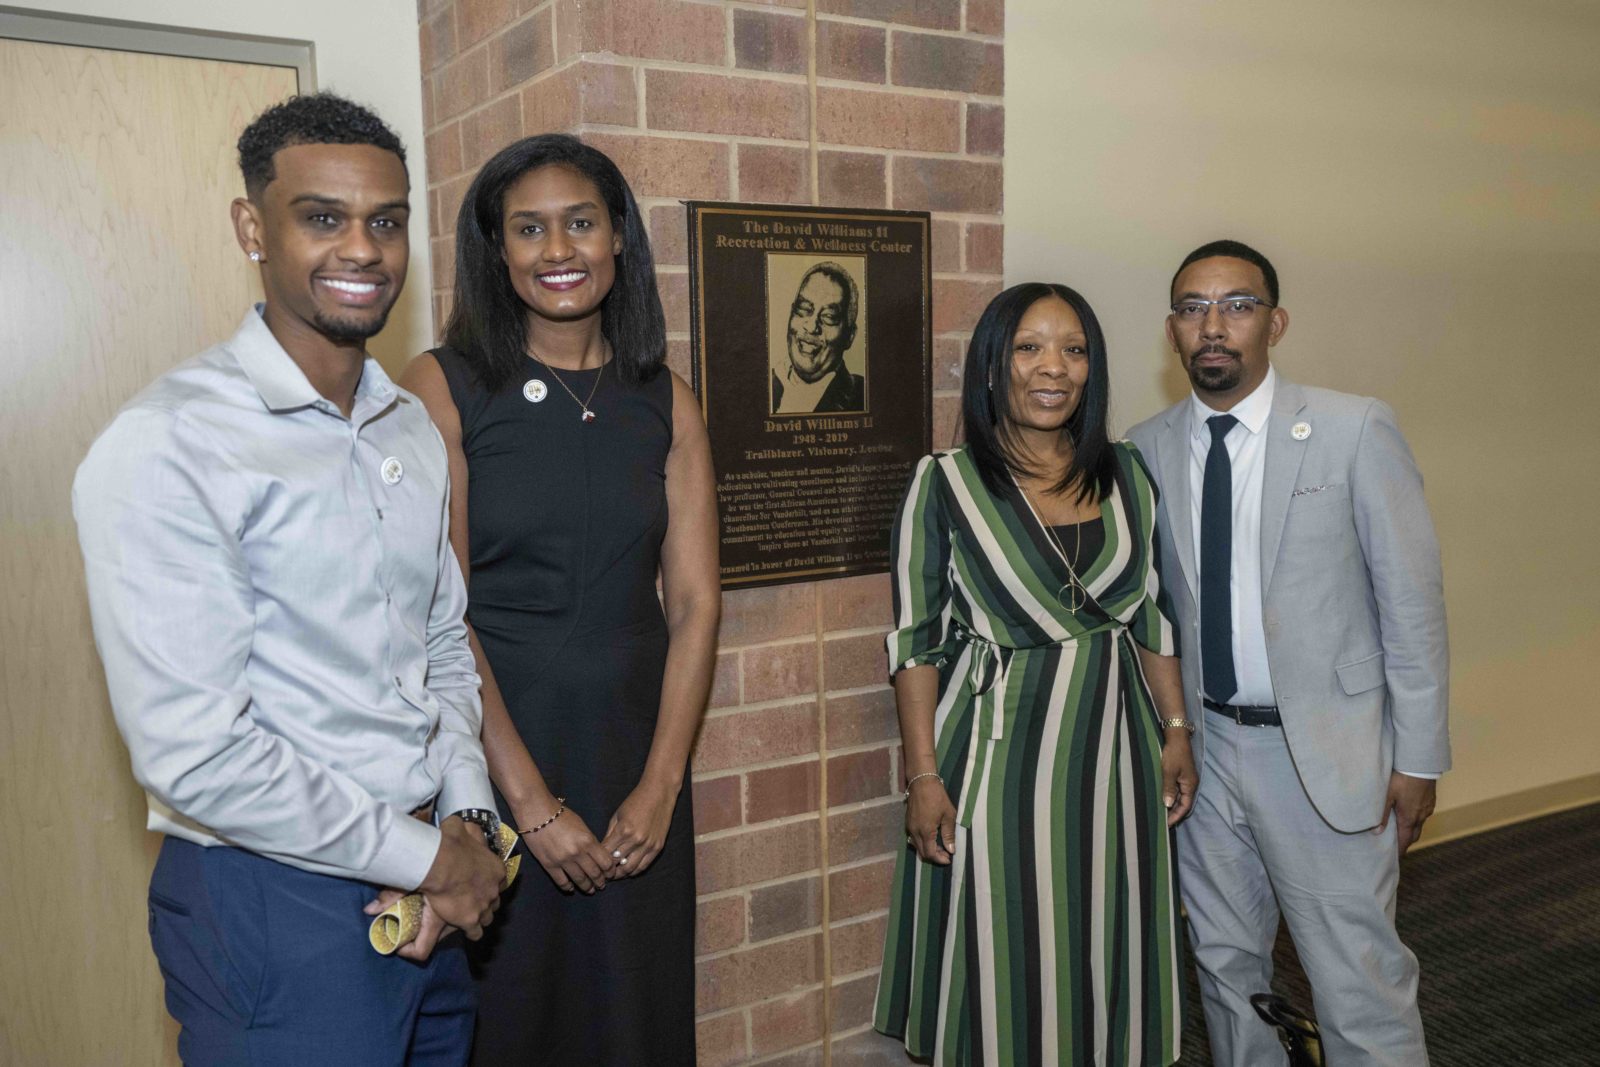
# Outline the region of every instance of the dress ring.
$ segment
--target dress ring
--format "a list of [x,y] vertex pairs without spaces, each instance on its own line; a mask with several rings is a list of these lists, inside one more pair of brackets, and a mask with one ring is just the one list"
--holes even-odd
[[625,865],[628,861],[628,857],[620,857],[619,861],[619,865]]
[[618,858],[619,860],[622,856],[621,850],[614,850],[612,854],[613,858]]

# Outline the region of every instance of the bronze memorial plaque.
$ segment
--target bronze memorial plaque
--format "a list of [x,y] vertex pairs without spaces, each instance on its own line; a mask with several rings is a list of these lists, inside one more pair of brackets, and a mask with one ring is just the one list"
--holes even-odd
[[931,267],[928,212],[690,202],[688,206],[694,382],[708,425],[717,480],[723,587],[736,588],[881,572],[889,567],[889,532],[915,462],[931,449]]

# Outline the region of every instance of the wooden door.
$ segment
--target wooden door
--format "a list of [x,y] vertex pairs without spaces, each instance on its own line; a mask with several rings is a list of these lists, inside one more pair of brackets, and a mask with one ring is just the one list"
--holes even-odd
[[0,39],[0,362],[0,809],[0,1063],[67,1067],[177,1063],[173,1034],[147,932],[146,887],[159,837],[144,831],[144,802],[114,726],[92,638],[69,496],[72,475],[93,437],[128,397],[166,369],[230,333],[260,286],[232,237],[227,208],[242,189],[233,144],[250,117],[297,89],[294,69]]

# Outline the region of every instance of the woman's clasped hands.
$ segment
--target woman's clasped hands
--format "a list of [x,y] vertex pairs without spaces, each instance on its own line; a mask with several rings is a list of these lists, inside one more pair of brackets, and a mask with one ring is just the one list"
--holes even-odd
[[[518,820],[524,826],[541,827],[536,830],[522,830],[524,844],[555,884],[564,892],[580,891],[588,895],[602,889],[613,875],[616,859],[601,845],[580,815],[552,797],[547,804],[528,813],[517,812]],[[551,814],[559,809],[561,813],[552,819]]]
[[650,781],[647,776],[626,798],[613,816],[601,846],[614,861],[613,878],[636,876],[649,868],[664,846],[677,798],[677,789]]
[[[530,852],[561,891],[591,894],[604,888],[609,881],[635,876],[648,869],[663,848],[676,803],[677,790],[642,780],[612,815],[604,839],[597,839],[580,815],[553,797],[524,822],[541,829],[523,832],[523,838]],[[551,819],[551,814],[560,808],[560,815]]]

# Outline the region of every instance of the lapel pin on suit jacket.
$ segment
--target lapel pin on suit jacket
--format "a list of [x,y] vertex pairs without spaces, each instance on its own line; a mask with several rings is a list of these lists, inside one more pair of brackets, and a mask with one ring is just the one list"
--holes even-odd
[[1294,424],[1291,428],[1290,433],[1293,439],[1297,441],[1304,441],[1310,437],[1312,430],[1311,425],[1307,422],[1302,421]]

